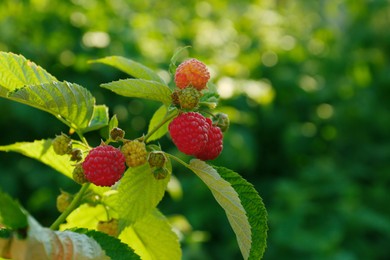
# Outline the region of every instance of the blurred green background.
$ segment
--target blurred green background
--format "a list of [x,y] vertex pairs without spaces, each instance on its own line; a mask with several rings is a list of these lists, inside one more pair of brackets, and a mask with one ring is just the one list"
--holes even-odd
[[[120,97],[97,86],[101,83],[127,77],[109,66],[87,64],[88,60],[111,55],[122,55],[140,62],[156,70],[168,81],[172,78],[167,72],[170,59],[177,48],[190,45],[186,55],[201,60],[207,64],[221,96],[219,110],[229,114],[232,124],[225,136],[223,154],[213,163],[233,169],[253,184],[263,198],[269,213],[269,237],[264,259],[386,259],[390,254],[390,209],[389,204],[390,176],[390,102],[390,4],[388,0],[251,1],[247,0],[175,1],[78,0],[66,1],[32,0],[3,0],[0,4],[0,50],[21,54],[42,66],[59,79],[81,84],[91,91],[99,104],[108,104],[111,114],[116,113],[129,139],[146,132],[148,121],[159,104]],[[175,165],[174,170],[184,189],[182,200],[176,201],[167,196],[159,207],[167,215],[184,214],[194,230],[183,242],[184,259],[241,259],[238,246],[224,214],[204,185],[188,171]],[[0,187],[18,199],[43,225],[49,225],[58,215],[55,209],[55,200],[60,188],[76,192],[77,185],[37,162],[13,153],[0,153]],[[51,137],[69,130],[53,117],[35,109],[0,99],[0,145]],[[177,150],[165,136],[161,141],[164,150],[177,154]],[[97,144],[100,140],[97,132],[86,135]]]

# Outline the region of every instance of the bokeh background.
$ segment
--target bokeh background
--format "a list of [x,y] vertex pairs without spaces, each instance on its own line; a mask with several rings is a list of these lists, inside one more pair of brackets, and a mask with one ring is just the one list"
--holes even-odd
[[[108,104],[111,115],[116,113],[129,138],[139,136],[146,131],[148,121],[159,104],[120,97],[97,86],[101,83],[127,77],[114,69],[100,65],[91,65],[86,61],[112,55],[121,55],[138,61],[156,70],[168,81],[172,78],[168,72],[169,59],[177,49],[188,45],[192,46],[183,53],[183,57],[195,57],[208,65],[221,97],[219,109],[230,116],[232,124],[225,136],[223,154],[213,163],[233,169],[253,184],[262,197],[269,212],[269,235],[265,259],[386,259],[390,254],[390,210],[389,203],[390,181],[390,30],[390,9],[388,0],[322,0],[316,1],[258,0],[165,1],[87,0],[56,1],[46,0],[3,0],[0,4],[0,50],[21,54],[42,66],[59,79],[77,83],[88,88],[96,98],[98,104]],[[166,196],[159,208],[169,216],[184,215],[191,226],[183,241],[184,259],[241,259],[238,247],[225,216],[205,186],[190,172],[175,165],[174,172],[184,189],[180,200]],[[78,186],[44,165],[14,153],[0,153],[0,187],[18,199],[43,225],[49,225],[58,215],[55,208],[55,200],[60,188],[75,192]],[[0,99],[0,145],[51,137],[68,130],[53,117],[30,107]],[[164,150],[179,154],[166,136],[161,141]],[[100,133],[92,133],[86,136],[98,144]]]

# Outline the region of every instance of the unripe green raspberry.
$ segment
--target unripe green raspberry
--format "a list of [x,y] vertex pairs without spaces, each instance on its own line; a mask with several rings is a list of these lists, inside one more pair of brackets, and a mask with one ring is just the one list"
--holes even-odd
[[115,141],[117,141],[123,139],[125,135],[125,131],[120,128],[116,127],[114,127],[110,132],[110,138]]
[[73,161],[77,161],[77,162],[82,160],[83,156],[82,150],[78,148],[74,148],[70,153],[71,157],[70,160]]
[[97,230],[101,232],[105,233],[111,236],[116,237],[118,234],[119,229],[118,224],[118,220],[116,219],[112,219],[108,221],[99,221],[97,225]]
[[178,105],[183,109],[187,109],[190,110],[195,108],[198,106],[201,95],[201,94],[198,90],[193,87],[188,87],[186,88],[177,90],[178,101]]
[[67,136],[68,135],[62,133],[61,135],[56,136],[52,143],[53,148],[56,154],[60,155],[64,155],[71,152],[72,150],[72,142],[71,138]]
[[147,153],[145,143],[137,140],[131,140],[133,141],[129,141],[125,142],[123,146],[121,147],[121,151],[125,157],[127,166],[130,167],[135,167],[141,165],[145,163],[147,159]]
[[153,151],[149,153],[148,160],[150,167],[163,167],[165,164],[167,160],[167,159],[164,153],[160,151]]
[[59,212],[63,213],[70,204],[73,199],[73,196],[66,192],[62,191],[61,190],[61,194],[57,197],[56,201],[56,205]]
[[217,113],[215,116],[214,122],[213,123],[220,128],[222,132],[224,132],[228,129],[230,125],[230,121],[228,115],[223,113]]
[[83,184],[87,182],[88,181],[84,173],[84,171],[82,165],[83,164],[77,164],[74,169],[72,173],[72,176],[75,182],[77,182],[79,184]]
[[158,167],[153,170],[153,174],[155,179],[160,180],[164,179],[168,176],[169,172],[165,167]]

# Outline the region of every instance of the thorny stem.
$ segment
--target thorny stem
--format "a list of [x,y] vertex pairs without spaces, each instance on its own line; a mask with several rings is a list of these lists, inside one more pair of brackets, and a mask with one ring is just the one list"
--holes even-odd
[[176,110],[172,113],[170,115],[168,111],[167,114],[161,122],[157,125],[144,137],[144,141],[147,142],[148,138],[149,138],[161,127],[167,122],[176,116],[179,112],[180,111]]
[[88,189],[90,185],[90,183],[85,183],[81,188],[74,198],[70,204],[66,209],[55,221],[50,227],[50,229],[55,230],[56,230],[60,227],[58,226],[63,223],[71,212],[75,209],[76,209],[80,202],[84,194]]

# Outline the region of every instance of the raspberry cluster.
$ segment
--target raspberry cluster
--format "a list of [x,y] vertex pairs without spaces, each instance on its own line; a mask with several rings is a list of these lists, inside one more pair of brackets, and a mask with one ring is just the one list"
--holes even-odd
[[218,157],[222,150],[223,146],[222,138],[223,139],[222,132],[219,127],[213,126],[212,121],[208,118],[206,118],[201,114],[197,112],[189,112],[185,113],[182,113],[171,122],[168,127],[170,134],[174,143],[180,151],[188,155],[192,155],[201,160],[212,160]]

